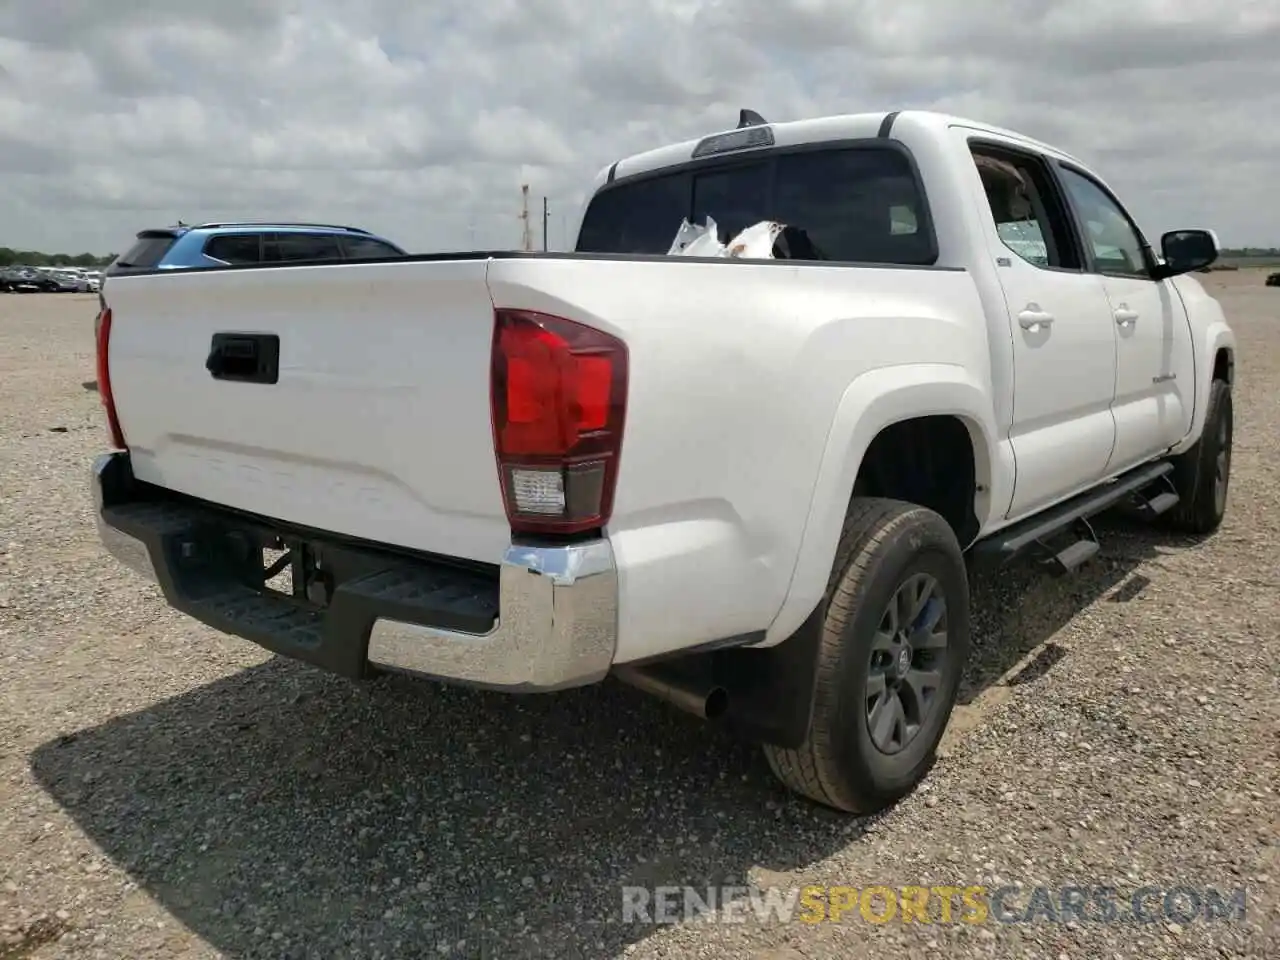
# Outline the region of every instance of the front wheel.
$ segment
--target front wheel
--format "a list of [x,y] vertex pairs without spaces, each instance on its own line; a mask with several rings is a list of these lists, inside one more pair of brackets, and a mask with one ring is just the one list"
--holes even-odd
[[1172,526],[1188,533],[1203,535],[1216,531],[1224,518],[1228,496],[1233,438],[1233,409],[1231,387],[1225,380],[1214,380],[1211,385],[1205,419],[1200,438],[1193,446],[1174,459],[1173,482],[1179,496],[1179,504],[1170,512],[1169,521]]
[[832,808],[864,814],[884,809],[911,791],[928,772],[953,708],[970,641],[968,580],[962,550],[951,527],[934,510],[884,498],[854,499],[842,533],[824,621],[810,726],[804,743],[797,750],[765,745],[765,753],[776,776],[790,789]]

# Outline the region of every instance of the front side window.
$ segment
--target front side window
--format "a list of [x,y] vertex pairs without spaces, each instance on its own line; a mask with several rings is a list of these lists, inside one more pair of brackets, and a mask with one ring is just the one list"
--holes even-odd
[[1062,178],[1078,213],[1085,234],[1084,240],[1092,253],[1097,272],[1129,276],[1149,276],[1142,243],[1137,232],[1125,214],[1102,188],[1091,179],[1069,168],[1062,168]]
[[713,167],[674,171],[601,190],[587,207],[577,246],[578,252],[621,254],[667,254],[683,219],[702,225],[708,216],[717,222],[721,243],[758,221],[775,220],[802,234],[792,246],[791,259],[915,265],[933,264],[936,252],[923,191],[907,156],[895,147],[863,146],[813,148],[729,161]]

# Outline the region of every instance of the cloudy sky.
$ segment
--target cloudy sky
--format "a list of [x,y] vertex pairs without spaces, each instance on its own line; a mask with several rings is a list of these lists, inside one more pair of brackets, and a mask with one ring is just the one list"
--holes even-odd
[[550,197],[552,247],[562,249],[587,185],[599,168],[631,152],[733,126],[741,106],[775,119],[914,107],[939,109],[1020,129],[1089,160],[1122,193],[1147,231],[1202,224],[1216,227],[1226,245],[1280,244],[1280,8],[1278,0],[1067,0],[366,0],[0,0],[0,245],[52,251],[118,251],[142,227],[213,218],[289,218],[353,223],[381,232],[416,251],[519,244],[519,185],[530,183],[537,231],[542,194]]

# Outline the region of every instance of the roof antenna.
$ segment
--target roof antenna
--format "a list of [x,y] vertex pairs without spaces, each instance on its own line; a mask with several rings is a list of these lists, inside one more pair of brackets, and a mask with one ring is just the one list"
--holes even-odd
[[753,126],[760,125],[766,125],[767,121],[758,113],[749,109],[741,109],[737,129]]

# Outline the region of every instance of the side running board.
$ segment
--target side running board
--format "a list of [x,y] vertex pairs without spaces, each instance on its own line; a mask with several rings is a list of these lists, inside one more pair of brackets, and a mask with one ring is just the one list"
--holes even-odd
[[1072,572],[1100,551],[1098,541],[1088,520],[1103,511],[1126,502],[1132,503],[1139,515],[1151,519],[1172,509],[1179,500],[1170,480],[1174,465],[1166,460],[1144,465],[1032,517],[997,532],[974,545],[971,552],[981,562],[1002,565],[1031,552],[1039,553],[1043,561],[1054,573],[1063,574]]

